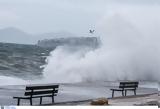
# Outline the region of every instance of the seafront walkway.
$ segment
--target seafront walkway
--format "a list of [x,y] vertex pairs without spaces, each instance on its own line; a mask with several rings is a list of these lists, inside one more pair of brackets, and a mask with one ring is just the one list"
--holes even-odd
[[[104,97],[106,98],[111,98],[111,93],[110,88],[112,88],[115,86],[111,86],[115,84],[105,83],[105,82],[103,83],[84,83],[66,84],[60,84],[59,92],[57,96],[55,98],[55,104],[47,104],[51,102],[51,99],[49,98],[45,98],[43,99],[43,103],[49,105],[67,105],[67,103],[70,105],[90,105],[86,102],[91,100]],[[27,86],[23,85],[10,85],[6,86],[0,86],[0,104],[3,105],[7,106],[8,105],[15,105],[17,104],[17,100],[13,99],[13,96],[20,96],[24,94],[25,88]],[[137,96],[136,101],[141,100],[139,101],[144,101],[140,99],[138,99],[140,96],[141,95],[150,94],[154,94],[158,92],[159,91],[155,88],[145,88],[140,86],[137,91]],[[123,102],[124,102],[127,103],[127,101],[129,102],[131,100],[132,102],[132,99],[129,100],[125,101],[125,97],[123,100],[121,97],[121,93],[115,93],[115,97],[116,96],[121,98],[111,99],[110,99],[110,103],[111,103],[114,105],[118,105],[116,102],[123,105],[123,104],[125,105]],[[33,105],[39,105],[39,100],[38,98],[36,99],[37,98],[33,99]],[[29,105],[29,100],[22,100],[21,103],[21,105]],[[128,95],[133,95],[131,91]],[[156,98],[152,97],[155,99],[158,99]],[[130,105],[130,103],[127,104],[128,105]],[[135,104],[133,103],[131,103],[131,104]],[[117,99],[118,101],[116,101]]]

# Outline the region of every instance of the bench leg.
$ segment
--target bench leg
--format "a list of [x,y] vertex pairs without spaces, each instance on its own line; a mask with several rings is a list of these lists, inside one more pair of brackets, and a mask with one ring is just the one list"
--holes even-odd
[[124,96],[124,91],[122,91],[122,96]]
[[112,99],[114,96],[114,90],[112,90]]
[[32,98],[30,98],[30,105],[32,105]]
[[52,103],[54,103],[54,96],[52,96]]
[[136,90],[134,90],[134,95],[136,95]]
[[127,96],[127,90],[125,90],[125,96]]
[[18,98],[17,104],[19,107],[20,103],[20,98]]
[[40,106],[42,103],[42,97],[40,97]]

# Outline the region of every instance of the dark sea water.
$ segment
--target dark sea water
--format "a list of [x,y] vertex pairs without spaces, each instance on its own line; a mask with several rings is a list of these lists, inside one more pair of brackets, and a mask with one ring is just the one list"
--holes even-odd
[[55,48],[49,49],[40,47],[36,45],[28,45],[18,44],[4,43],[0,43],[0,76],[18,77],[19,78],[26,79],[30,79],[39,78],[44,75],[42,74],[43,66],[44,65],[46,64],[46,57],[49,56],[50,51],[51,51]]

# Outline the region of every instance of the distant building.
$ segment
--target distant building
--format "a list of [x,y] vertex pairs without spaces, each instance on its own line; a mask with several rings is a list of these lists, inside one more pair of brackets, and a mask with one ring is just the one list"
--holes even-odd
[[95,48],[99,46],[100,42],[99,38],[95,37],[69,37],[67,38],[59,38],[49,39],[39,40],[37,44],[38,46],[42,47],[51,48],[53,47],[66,45],[71,46],[83,46]]

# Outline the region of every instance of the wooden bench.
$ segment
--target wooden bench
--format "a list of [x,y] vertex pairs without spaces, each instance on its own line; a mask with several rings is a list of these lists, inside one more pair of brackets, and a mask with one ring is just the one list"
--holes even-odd
[[15,99],[17,99],[17,105],[20,105],[20,100],[23,99],[29,99],[30,101],[30,105],[32,105],[32,98],[40,98],[40,106],[42,103],[42,98],[45,97],[51,97],[52,99],[52,103],[54,103],[54,96],[57,96],[59,85],[45,85],[41,86],[26,86],[26,90],[24,94],[24,96],[16,97],[12,97]]
[[[138,88],[138,84],[140,83],[137,82],[120,82],[119,87],[120,88],[114,89],[109,89],[112,90],[112,99],[114,96],[114,91],[121,91],[122,92],[122,96],[124,96],[128,95],[127,94],[127,91],[133,91],[135,96],[136,94],[136,89]],[[125,95],[124,94],[124,90],[125,91]]]

